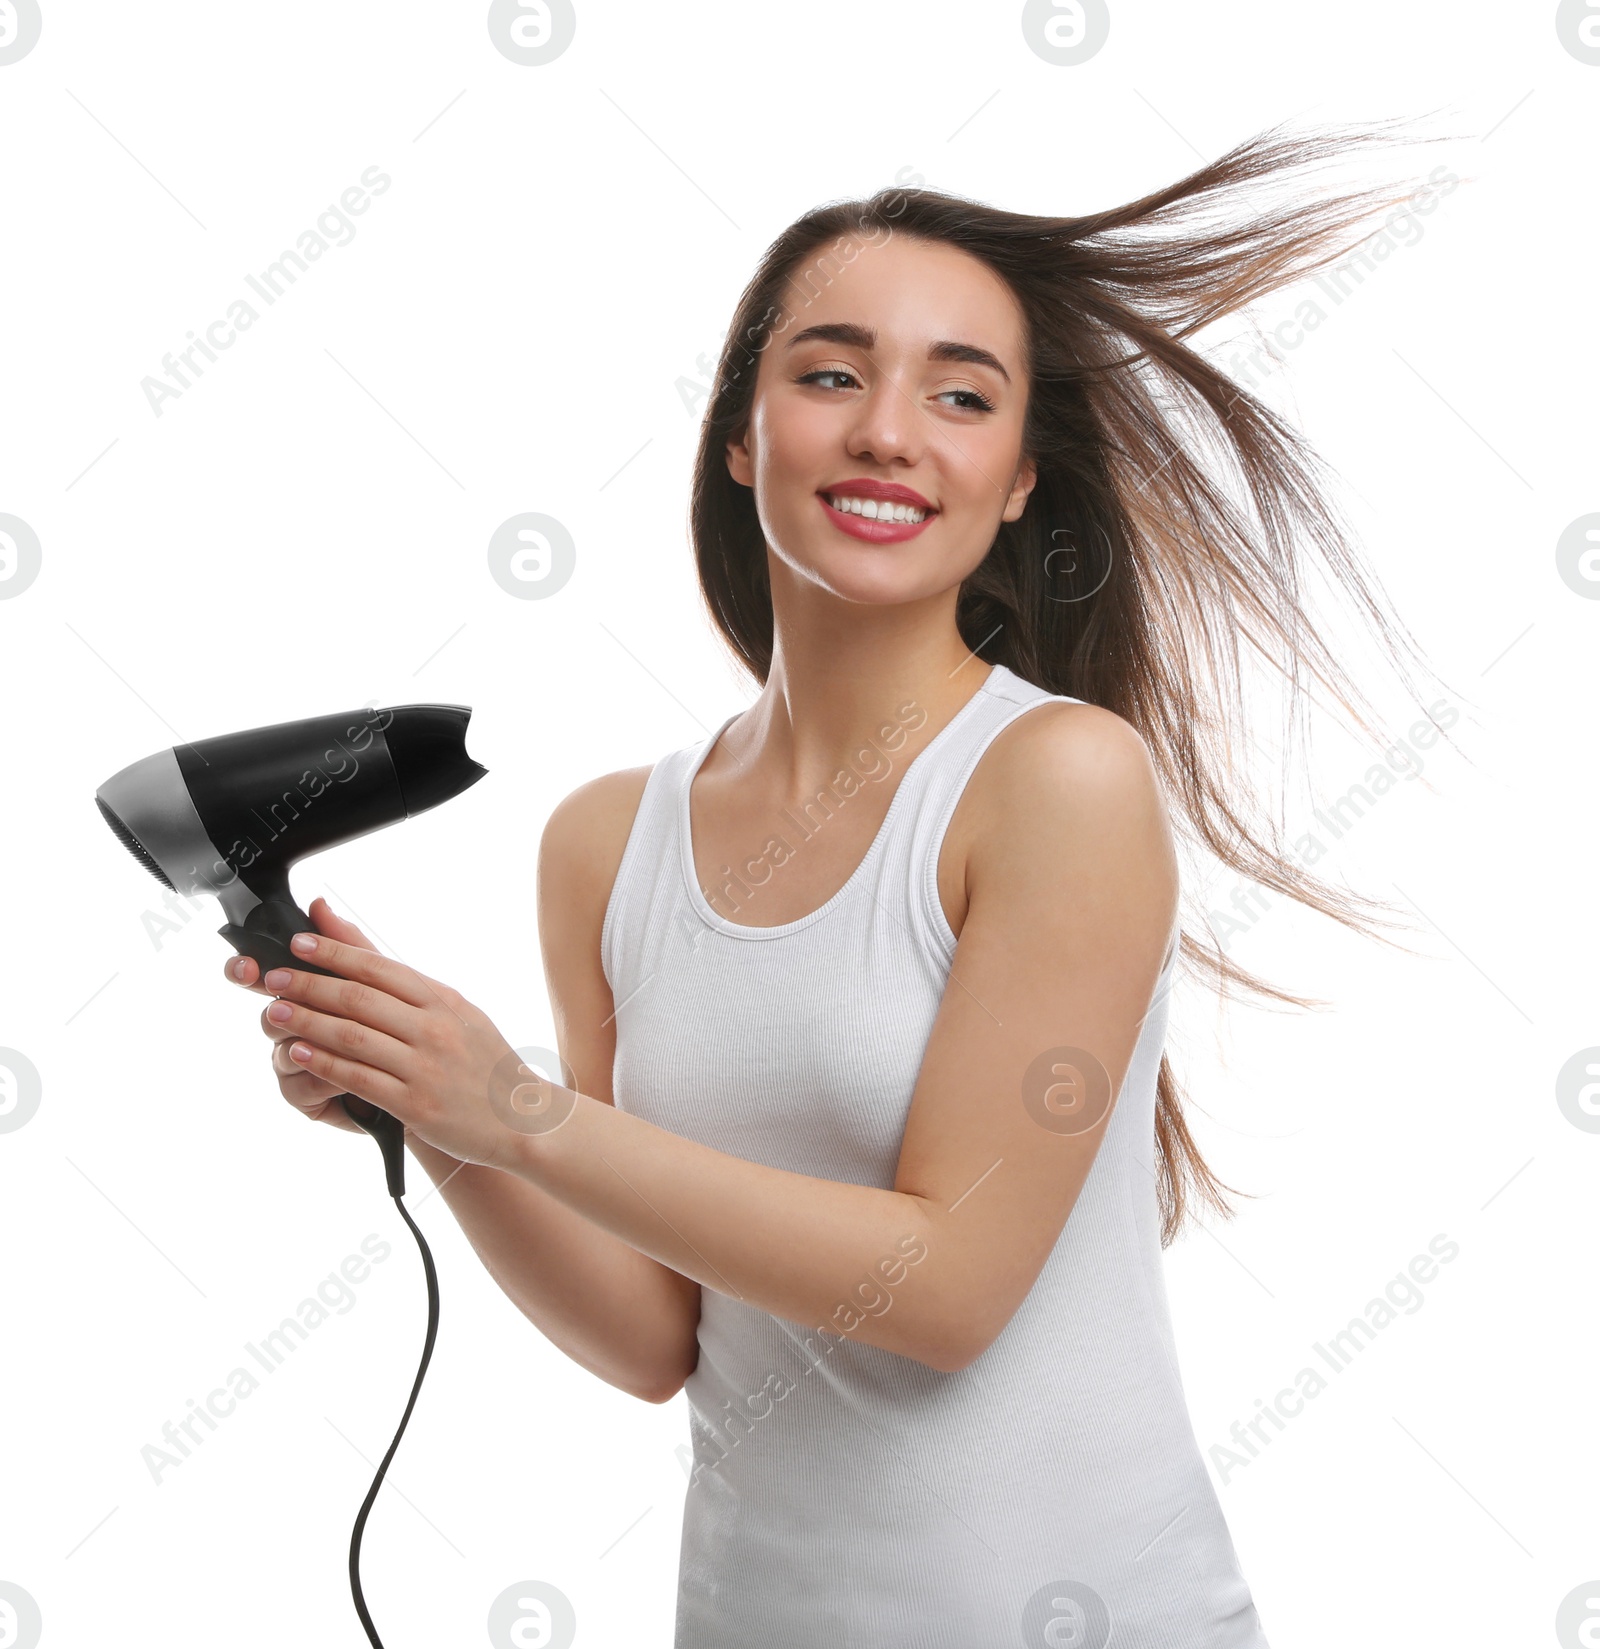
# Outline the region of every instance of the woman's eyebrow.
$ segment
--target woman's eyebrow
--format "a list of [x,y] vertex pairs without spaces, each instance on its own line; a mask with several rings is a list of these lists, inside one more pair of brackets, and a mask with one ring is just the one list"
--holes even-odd
[[[803,329],[787,342],[785,348],[792,348],[806,341],[828,341],[870,352],[877,343],[877,329],[852,322],[820,323]],[[957,362],[985,366],[997,372],[1009,384],[1009,374],[996,356],[981,347],[949,340],[939,340],[929,346],[928,355],[929,360]]]

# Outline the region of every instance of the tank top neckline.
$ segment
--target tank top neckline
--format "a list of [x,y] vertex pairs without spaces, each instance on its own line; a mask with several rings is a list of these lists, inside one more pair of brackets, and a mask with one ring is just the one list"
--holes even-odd
[[860,862],[843,885],[818,908],[794,920],[771,926],[753,926],[729,921],[712,908],[699,885],[695,869],[690,812],[692,783],[722,733],[742,711],[731,713],[698,749],[681,780],[677,800],[679,857],[685,896],[691,909],[709,927],[731,937],[750,940],[770,940],[790,935],[810,926],[843,904],[870,872],[884,849],[908,784],[969,717],[977,705],[1012,674],[1003,664],[993,664],[981,685],[905,769],[898,782],[883,821]]

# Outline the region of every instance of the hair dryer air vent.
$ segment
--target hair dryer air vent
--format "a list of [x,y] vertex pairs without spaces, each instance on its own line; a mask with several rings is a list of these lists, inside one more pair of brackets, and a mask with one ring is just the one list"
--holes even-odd
[[145,850],[133,833],[107,804],[101,796],[96,795],[96,804],[101,814],[116,835],[141,864],[170,890],[177,891],[170,879],[153,857]]

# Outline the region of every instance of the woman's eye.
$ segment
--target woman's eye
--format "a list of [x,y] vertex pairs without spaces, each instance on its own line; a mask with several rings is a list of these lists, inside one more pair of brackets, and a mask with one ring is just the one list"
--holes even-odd
[[853,375],[843,369],[819,369],[799,377],[797,383],[808,384],[822,378],[848,378],[854,381]]
[[956,395],[968,397],[970,404],[962,409],[989,412],[994,410],[994,404],[978,391],[965,389],[942,392],[947,395]]

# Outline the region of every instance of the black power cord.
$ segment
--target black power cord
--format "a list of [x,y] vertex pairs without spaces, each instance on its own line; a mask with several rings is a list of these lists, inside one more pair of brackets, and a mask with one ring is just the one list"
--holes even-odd
[[[384,1163],[387,1189],[420,1249],[427,1285],[428,1319],[423,1352],[409,1398],[394,1437],[381,1462],[354,1524],[349,1554],[349,1573],[355,1608],[373,1649],[384,1649],[365,1602],[359,1574],[359,1555],[366,1520],[411,1416],[436,1340],[439,1312],[439,1291],[433,1258],[422,1233],[405,1206],[405,1161],[404,1126],[396,1117],[358,1095],[345,1093],[335,1096],[349,1118],[378,1141]],[[267,899],[256,906],[243,926],[227,925],[218,930],[239,951],[254,958],[263,979],[271,968],[283,967],[335,978],[333,971],[292,954],[288,938],[294,933],[312,931],[312,920],[288,899]]]
[[392,1200],[415,1237],[421,1253],[426,1280],[428,1300],[428,1319],[424,1348],[410,1396],[394,1437],[381,1462],[355,1522],[349,1552],[349,1575],[356,1610],[373,1649],[384,1649],[368,1610],[362,1591],[359,1572],[359,1556],[364,1526],[390,1463],[403,1436],[429,1363],[436,1338],[439,1314],[439,1293],[435,1267],[428,1244],[397,1193]]

